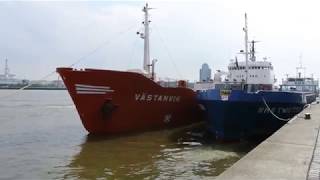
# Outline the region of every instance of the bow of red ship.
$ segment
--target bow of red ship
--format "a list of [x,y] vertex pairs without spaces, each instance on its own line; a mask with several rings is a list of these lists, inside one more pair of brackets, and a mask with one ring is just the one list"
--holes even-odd
[[152,80],[138,73],[118,71],[90,69],[80,70],[75,70],[71,68],[57,68],[57,72],[60,74],[75,105],[84,126],[90,133],[103,134],[116,134],[158,129],[173,127],[177,127],[194,123],[200,121],[200,111],[197,104],[195,92],[191,89],[179,87],[175,88],[166,88],[161,86]]

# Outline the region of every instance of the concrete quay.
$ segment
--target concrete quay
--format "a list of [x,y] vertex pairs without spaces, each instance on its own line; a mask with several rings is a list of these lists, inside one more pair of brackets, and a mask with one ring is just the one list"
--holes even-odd
[[[280,129],[228,169],[216,178],[218,180],[307,180],[320,180],[320,140],[319,136],[320,118],[320,104],[313,104],[304,110]],[[311,119],[308,120],[304,119],[305,113],[311,113]]]

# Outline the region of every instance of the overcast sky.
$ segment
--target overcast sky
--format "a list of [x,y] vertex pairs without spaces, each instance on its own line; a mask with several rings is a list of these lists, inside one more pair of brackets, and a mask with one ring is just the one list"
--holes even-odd
[[[149,6],[157,9],[151,10],[151,57],[158,59],[156,69],[158,76],[194,80],[198,80],[200,65],[206,61],[213,70],[221,69],[225,70],[231,58],[237,55],[241,60],[242,56],[236,53],[244,46],[243,39],[244,13],[248,12],[249,32],[249,38],[261,41],[257,44],[258,58],[269,57],[274,66],[277,78],[280,80],[287,74],[295,75],[296,68],[299,64],[299,56],[301,55],[302,63],[307,69],[307,75],[314,74],[316,78],[320,78],[320,45],[320,13],[319,9],[320,5],[317,1],[269,0],[263,0],[242,1],[238,0],[202,1],[149,1]],[[0,72],[3,73],[4,59],[8,57],[11,73],[17,74],[17,78],[40,79],[60,66],[69,66],[82,57],[81,62],[76,65],[77,69],[83,67],[123,70],[142,67],[143,57],[143,40],[136,35],[136,31],[142,28],[143,13],[141,10],[145,1],[135,1],[119,2],[115,1],[93,2],[80,2],[70,1],[68,2],[0,2]]]

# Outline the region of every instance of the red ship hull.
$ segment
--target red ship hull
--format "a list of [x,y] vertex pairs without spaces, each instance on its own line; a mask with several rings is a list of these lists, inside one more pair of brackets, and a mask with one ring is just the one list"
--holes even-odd
[[194,91],[190,89],[181,87],[175,88],[166,88],[159,85],[150,79],[138,73],[106,70],[97,70],[93,69],[79,70],[74,70],[70,68],[57,68],[57,72],[60,74],[75,105],[84,126],[88,132],[98,134],[116,134],[143,131],[166,128],[177,127],[201,121],[200,112],[196,99],[196,95]]

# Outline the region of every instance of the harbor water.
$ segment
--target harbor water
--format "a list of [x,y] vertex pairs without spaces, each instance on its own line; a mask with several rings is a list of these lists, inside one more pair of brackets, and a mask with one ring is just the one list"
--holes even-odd
[[100,137],[89,135],[83,127],[71,99],[66,91],[25,90],[13,94],[13,90],[0,90],[0,99],[0,179],[130,179],[211,179],[218,175],[252,149],[256,144],[251,142],[223,143],[214,142],[205,136],[200,126],[167,130],[163,130],[133,134],[117,137]]

